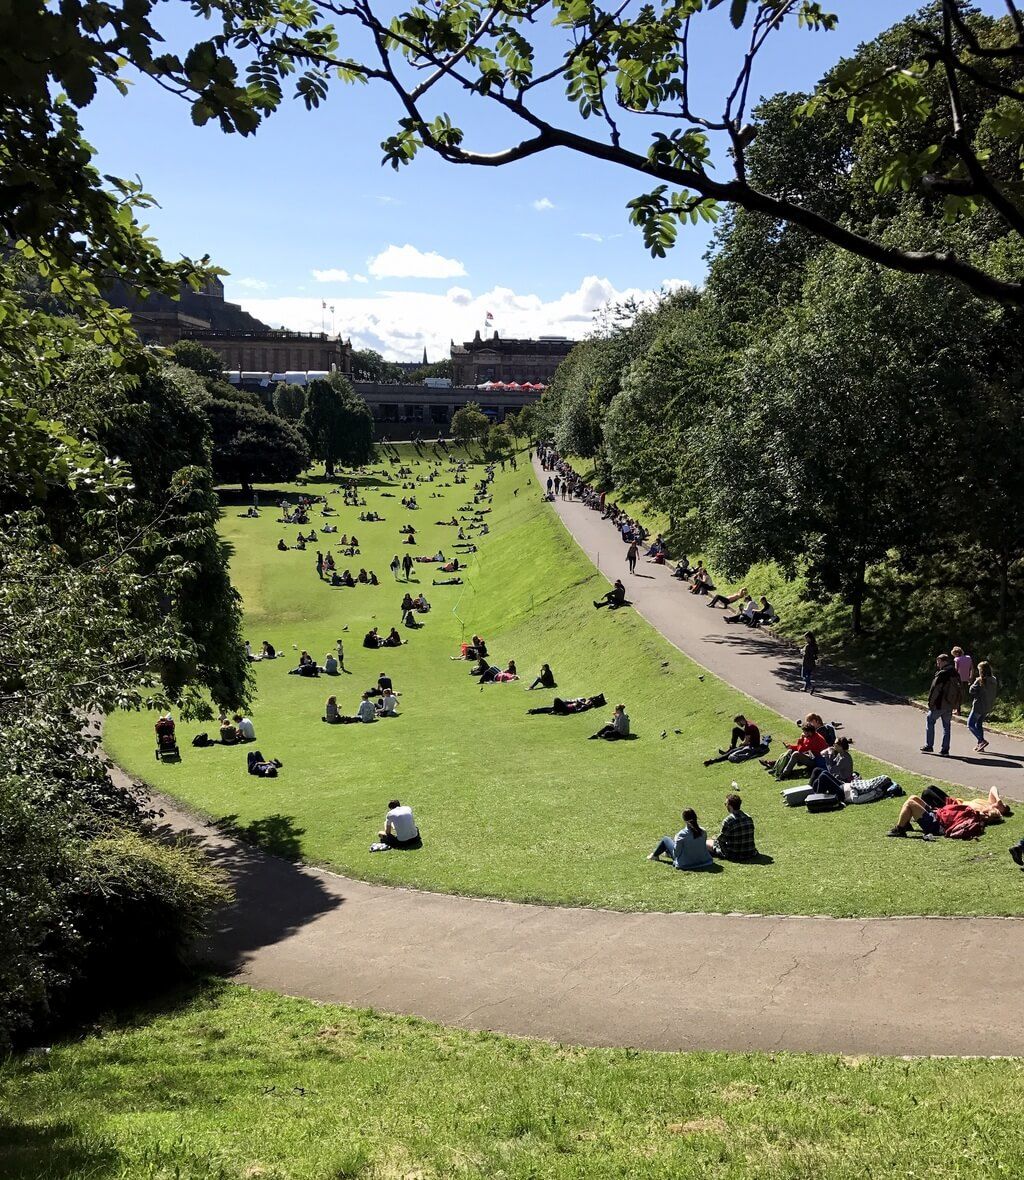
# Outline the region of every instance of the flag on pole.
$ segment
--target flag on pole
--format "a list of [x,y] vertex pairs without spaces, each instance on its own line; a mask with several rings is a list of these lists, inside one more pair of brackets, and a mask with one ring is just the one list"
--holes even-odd
[[492,322],[494,318],[492,312],[488,311],[485,318],[486,322]]
[[327,309],[327,305],[325,300],[322,300],[322,309],[325,310]]

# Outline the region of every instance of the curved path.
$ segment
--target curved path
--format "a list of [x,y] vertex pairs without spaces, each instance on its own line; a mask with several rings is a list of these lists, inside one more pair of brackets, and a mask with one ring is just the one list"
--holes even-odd
[[[722,610],[709,610],[705,599],[691,595],[666,567],[640,561],[637,576],[629,576],[625,560],[626,549],[615,526],[579,501],[558,499],[553,507],[578,545],[610,580],[621,576],[633,607],[681,651],[713,674],[784,717],[797,718],[813,703],[826,719],[843,721],[845,734],[855,739],[856,747],[896,766],[929,778],[986,792],[994,783],[1009,799],[1024,799],[1024,741],[995,732],[989,733],[990,747],[983,755],[973,753],[974,739],[962,721],[954,726],[949,759],[919,752],[924,740],[924,712],[919,706],[870,687],[828,667],[820,668],[813,699],[803,693],[795,648],[770,634],[724,623]],[[534,459],[534,469],[542,483],[548,478]]]
[[[800,1051],[864,1054],[1024,1055],[1024,1025],[1011,1017],[1024,961],[1024,922],[1017,919],[845,919],[688,914],[635,914],[494,902],[376,886],[275,858],[230,839],[163,799],[163,830],[195,840],[230,877],[236,898],[217,915],[197,956],[249,986],[320,1000],[419,1016],[458,1027],[596,1046],[627,1046],[657,1050]],[[936,1019],[953,1001],[957,1020]]]

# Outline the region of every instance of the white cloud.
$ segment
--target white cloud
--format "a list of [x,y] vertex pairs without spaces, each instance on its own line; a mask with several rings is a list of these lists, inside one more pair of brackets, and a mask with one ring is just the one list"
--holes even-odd
[[334,282],[341,283],[346,283],[351,280],[351,276],[346,270],[339,268],[330,268],[326,269],[314,269],[311,274],[317,282],[326,283]]
[[363,284],[368,283],[369,279],[365,275],[356,273],[352,276],[352,280],[357,283]]
[[464,276],[466,272],[462,263],[455,259],[446,258],[435,252],[424,252],[411,245],[397,246],[392,244],[379,254],[368,260],[367,267],[369,274],[377,278],[452,278]]
[[230,284],[247,290],[260,291],[264,291],[270,289],[270,283],[252,276],[229,280]]
[[601,234],[585,232],[581,232],[576,234],[577,237],[598,243],[604,242],[604,238]]
[[532,202],[532,207],[539,212],[544,212],[556,209],[556,205],[547,197],[542,197]]
[[[425,346],[431,361],[448,357],[450,340],[470,340],[478,329],[484,335],[497,330],[502,337],[535,337],[541,335],[563,335],[579,340],[590,332],[595,313],[607,304],[631,297],[642,303],[654,301],[658,292],[633,288],[620,290],[606,278],[590,275],[582,279],[577,287],[552,299],[497,286],[475,295],[465,287],[453,286],[444,293],[402,290],[383,290],[334,296],[335,322],[342,337],[350,337],[356,348],[372,348],[391,360],[419,361]],[[295,296],[283,298],[243,298],[244,308],[267,323],[282,324],[293,330],[320,331],[322,310],[320,296]],[[676,279],[664,284],[664,289],[675,289],[686,284]],[[488,310],[495,317],[490,324],[484,323]]]

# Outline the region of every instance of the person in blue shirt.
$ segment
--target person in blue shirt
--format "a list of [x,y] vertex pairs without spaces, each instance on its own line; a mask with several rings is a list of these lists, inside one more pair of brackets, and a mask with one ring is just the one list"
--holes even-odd
[[648,860],[659,861],[664,854],[670,857],[676,870],[698,870],[710,868],[714,863],[708,847],[707,833],[700,827],[696,813],[691,807],[681,812],[685,827],[674,836],[664,836],[652,853],[648,856]]

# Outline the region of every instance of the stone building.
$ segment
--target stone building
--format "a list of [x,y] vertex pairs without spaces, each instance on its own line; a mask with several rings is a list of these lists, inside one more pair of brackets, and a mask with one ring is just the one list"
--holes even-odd
[[182,338],[193,340],[218,353],[224,361],[224,370],[235,371],[280,373],[336,370],[350,375],[352,367],[352,343],[325,333],[264,329],[242,332],[190,329],[183,331]]
[[144,298],[122,284],[115,284],[106,295],[110,304],[130,310],[132,326],[144,344],[170,346],[182,339],[192,339],[218,353],[223,359],[225,369],[276,373],[336,370],[351,374],[351,343],[325,333],[274,330],[236,304],[225,301],[223,283],[214,277],[199,292],[183,285],[177,299],[160,293],[153,293]]
[[522,339],[501,339],[497,332],[485,340],[477,330],[473,340],[458,346],[452,341],[451,352],[454,386],[476,386],[489,382],[549,384],[558,366],[571,350],[576,342],[565,337],[547,336],[536,340]]

